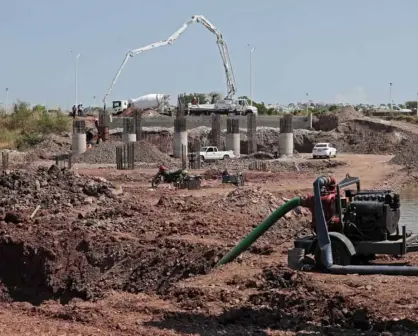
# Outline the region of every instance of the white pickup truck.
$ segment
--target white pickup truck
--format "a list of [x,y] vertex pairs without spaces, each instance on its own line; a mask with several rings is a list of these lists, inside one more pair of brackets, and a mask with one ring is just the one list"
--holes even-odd
[[223,159],[223,160],[231,158],[235,158],[235,156],[232,150],[226,151],[219,151],[217,147],[213,146],[205,146],[207,147],[202,147],[199,154],[201,160],[219,160]]

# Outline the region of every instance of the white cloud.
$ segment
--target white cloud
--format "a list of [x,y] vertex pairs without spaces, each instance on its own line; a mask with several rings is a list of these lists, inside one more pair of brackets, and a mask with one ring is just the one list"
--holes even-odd
[[360,86],[356,86],[355,88],[347,90],[342,93],[338,93],[335,97],[334,99],[335,103],[340,103],[355,104],[362,103],[366,104],[368,103],[368,99],[367,94],[364,88]]

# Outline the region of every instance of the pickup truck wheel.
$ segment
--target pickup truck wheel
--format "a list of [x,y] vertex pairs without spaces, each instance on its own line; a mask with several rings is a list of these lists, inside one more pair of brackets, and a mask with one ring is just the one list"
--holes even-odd
[[230,158],[229,155],[224,155],[223,158],[223,160],[228,160]]
[[254,113],[250,110],[246,110],[245,112],[245,116],[246,115]]

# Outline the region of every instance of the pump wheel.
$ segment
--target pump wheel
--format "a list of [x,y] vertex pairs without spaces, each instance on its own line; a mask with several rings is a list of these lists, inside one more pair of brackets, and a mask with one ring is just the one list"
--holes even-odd
[[[333,260],[333,264],[338,265],[345,266],[351,264],[351,256],[347,248],[344,243],[337,239],[331,237],[331,247]],[[315,250],[315,264],[321,269],[325,269],[325,266],[323,262],[322,254],[318,245]]]

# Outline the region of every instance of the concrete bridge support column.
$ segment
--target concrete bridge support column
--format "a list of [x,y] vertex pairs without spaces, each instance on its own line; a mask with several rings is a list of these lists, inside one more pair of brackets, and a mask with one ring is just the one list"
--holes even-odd
[[248,147],[248,154],[256,153],[257,149],[257,140],[256,136],[257,122],[257,116],[251,113],[247,115],[247,127]]
[[231,150],[233,151],[235,156],[238,158],[240,157],[240,140],[239,123],[239,119],[235,118],[228,118],[227,121],[227,127],[226,142],[227,150]]
[[188,140],[186,121],[186,117],[179,115],[174,121],[174,125],[173,146],[173,153],[175,158],[181,158],[186,157],[187,159],[188,150],[187,152]]
[[128,117],[127,117],[123,119],[123,126],[122,141],[126,143],[132,142],[136,142],[135,122],[134,118]]
[[74,155],[78,155],[83,153],[87,150],[86,135],[86,131],[85,120],[74,120],[73,123],[72,144],[72,154]]
[[292,115],[290,114],[286,114],[280,121],[279,147],[279,153],[280,157],[291,157],[293,156],[294,146],[293,129],[292,120]]
[[134,109],[133,112],[134,124],[136,136],[136,141],[138,141],[138,142],[142,140],[142,111],[137,110],[139,109]]
[[213,114],[212,117],[212,122],[211,135],[212,145],[218,147],[218,149],[221,149],[221,115],[217,114]]

